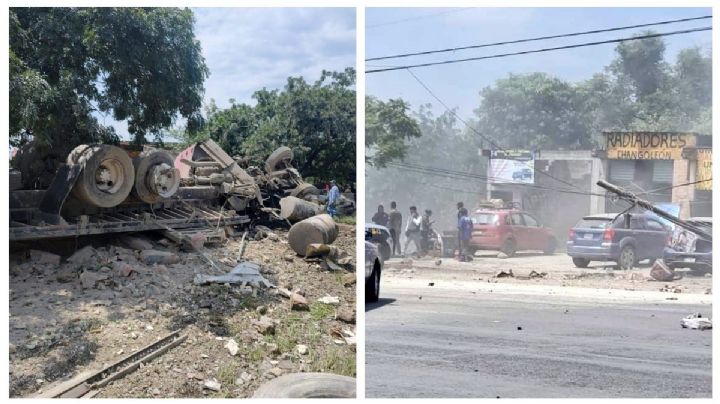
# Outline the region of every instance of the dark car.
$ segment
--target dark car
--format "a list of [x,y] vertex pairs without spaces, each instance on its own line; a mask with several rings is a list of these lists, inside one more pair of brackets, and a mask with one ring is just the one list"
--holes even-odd
[[[670,269],[687,268],[695,272],[703,274],[712,272],[712,243],[683,228],[677,226],[668,244],[665,248],[663,254],[663,260]],[[695,217],[686,220],[691,224],[701,228],[712,234],[712,217]]]
[[366,228],[365,239],[365,293],[366,302],[377,302],[379,298],[380,280],[382,270],[383,262],[376,244],[369,241],[372,237],[372,231]]
[[513,172],[512,177],[513,181],[518,181],[531,180],[532,178],[532,170],[528,168],[527,168],[517,171]]
[[376,245],[378,249],[381,258],[383,262],[391,258],[392,250],[391,242],[393,241],[389,230],[387,227],[371,223],[365,224],[366,236],[367,234],[366,240]]
[[478,250],[499,250],[510,256],[514,255],[516,251],[527,250],[538,250],[548,254],[554,253],[557,243],[555,236],[551,229],[545,227],[533,216],[529,213],[513,209],[480,209],[472,214],[473,227],[469,247],[472,253]]
[[576,267],[586,268],[591,261],[615,261],[620,269],[632,269],[640,261],[647,259],[653,260],[662,257],[664,248],[670,235],[670,228],[655,218],[641,214],[631,214],[627,213],[618,217],[617,214],[601,214],[585,216],[570,230],[567,245],[567,254],[571,257]]

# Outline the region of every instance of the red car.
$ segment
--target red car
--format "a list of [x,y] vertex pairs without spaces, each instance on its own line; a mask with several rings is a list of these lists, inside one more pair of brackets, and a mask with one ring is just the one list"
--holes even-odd
[[478,250],[499,250],[509,256],[514,255],[516,251],[527,250],[539,250],[549,255],[554,253],[557,246],[557,240],[552,230],[544,226],[534,217],[526,212],[507,209],[479,209],[471,216],[474,226],[470,241],[470,249],[472,253]]

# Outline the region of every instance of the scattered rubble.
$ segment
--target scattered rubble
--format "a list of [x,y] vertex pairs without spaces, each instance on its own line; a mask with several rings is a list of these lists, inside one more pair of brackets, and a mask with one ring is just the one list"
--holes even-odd
[[681,327],[683,328],[696,329],[701,330],[712,329],[712,322],[709,318],[703,317],[701,313],[697,312],[684,317],[681,321]]
[[61,257],[58,255],[44,251],[36,250],[30,250],[29,255],[31,261],[35,264],[40,264],[59,265]]

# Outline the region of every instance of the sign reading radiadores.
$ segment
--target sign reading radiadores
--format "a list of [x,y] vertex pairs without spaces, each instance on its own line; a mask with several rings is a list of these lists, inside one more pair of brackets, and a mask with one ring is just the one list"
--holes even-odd
[[698,147],[697,152],[697,162],[696,181],[702,181],[696,185],[696,189],[703,190],[712,190],[712,149],[706,148],[702,149]]
[[695,146],[695,134],[667,132],[625,132],[619,133],[607,132],[606,134],[607,158],[612,159],[641,160],[674,160],[682,158],[682,148]]

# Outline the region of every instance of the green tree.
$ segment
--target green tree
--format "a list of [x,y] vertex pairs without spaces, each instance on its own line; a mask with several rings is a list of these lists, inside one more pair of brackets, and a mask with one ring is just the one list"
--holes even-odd
[[338,179],[344,185],[355,180],[356,167],[355,152],[356,110],[355,71],[352,67],[342,72],[323,71],[319,80],[310,84],[301,77],[290,77],[282,90],[259,89],[253,95],[257,105],[253,106],[233,102],[230,108],[221,110],[212,102],[206,109],[207,120],[202,130],[187,137],[190,142],[210,137],[219,143],[228,153],[250,157],[255,163],[259,163],[279,146],[287,146],[293,149],[301,173],[310,180],[323,180]]
[[403,99],[391,99],[385,102],[373,97],[366,97],[365,124],[366,139],[365,143],[366,151],[366,163],[371,166],[384,167],[391,161],[404,159],[407,151],[406,141],[419,137],[421,133],[417,121],[409,115],[409,105]]
[[94,116],[94,112],[109,113],[118,121],[127,120],[129,131],[138,143],[144,142],[146,134],[157,134],[171,125],[177,115],[187,118],[189,129],[196,130],[201,121],[200,109],[202,104],[203,84],[208,74],[199,43],[193,33],[193,13],[188,9],[164,8],[11,8],[10,13],[10,117],[11,139],[17,143],[29,132],[40,142],[58,151],[66,151],[81,143],[116,141],[117,137],[112,129],[101,125]]
[[534,73],[523,75],[511,74],[508,78],[497,80],[494,86],[484,88],[480,93],[482,100],[480,105],[475,111],[478,121],[478,127],[483,134],[495,140],[500,146],[508,148],[532,148],[574,149],[592,147],[592,139],[589,123],[583,111],[583,101],[573,84],[550,76],[544,73]]

